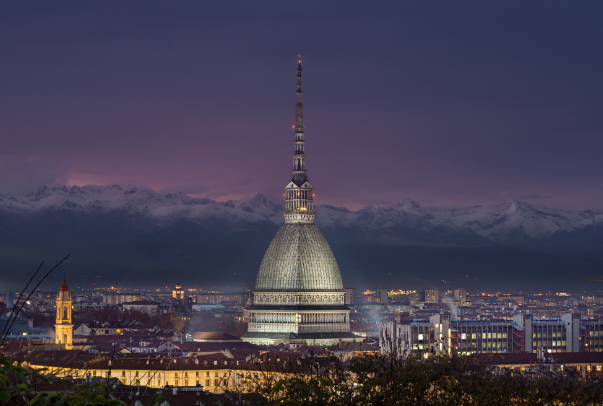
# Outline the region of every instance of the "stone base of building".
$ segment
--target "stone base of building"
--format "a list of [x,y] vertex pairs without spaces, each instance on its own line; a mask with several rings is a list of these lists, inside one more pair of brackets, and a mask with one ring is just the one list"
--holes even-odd
[[344,342],[362,341],[364,339],[349,332],[315,333],[289,333],[285,332],[281,333],[277,332],[248,332],[241,337],[243,341],[259,345],[273,345],[305,342],[307,345],[328,346],[338,344],[340,340]]

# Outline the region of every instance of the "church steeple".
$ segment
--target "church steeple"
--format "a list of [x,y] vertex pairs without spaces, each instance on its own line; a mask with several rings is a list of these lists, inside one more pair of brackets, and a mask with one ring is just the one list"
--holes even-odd
[[303,119],[302,88],[302,74],[301,57],[299,54],[297,74],[297,89],[296,93],[297,97],[295,135],[294,141],[295,149],[293,157],[292,179],[285,189],[286,201],[286,205],[285,218],[287,222],[301,222],[313,221],[314,212],[313,209],[313,187],[309,184],[307,176],[304,131]]
[[72,311],[72,301],[66,281],[65,275],[56,300],[56,312],[55,335],[55,343],[59,345],[60,348],[71,349],[73,336]]

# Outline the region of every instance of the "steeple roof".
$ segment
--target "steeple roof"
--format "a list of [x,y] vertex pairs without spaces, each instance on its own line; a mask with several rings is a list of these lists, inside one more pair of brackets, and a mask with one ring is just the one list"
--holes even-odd
[[62,284],[60,288],[60,291],[68,291],[69,289],[67,285],[65,275],[64,276],[62,282]]

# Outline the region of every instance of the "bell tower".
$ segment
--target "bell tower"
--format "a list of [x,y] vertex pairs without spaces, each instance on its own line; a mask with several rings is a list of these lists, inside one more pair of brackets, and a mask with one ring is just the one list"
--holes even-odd
[[72,306],[72,302],[66,282],[65,275],[63,279],[56,302],[56,307],[57,313],[56,313],[55,336],[55,343],[61,345],[62,348],[67,349],[71,349],[73,344],[72,340],[73,336],[73,327],[71,315]]

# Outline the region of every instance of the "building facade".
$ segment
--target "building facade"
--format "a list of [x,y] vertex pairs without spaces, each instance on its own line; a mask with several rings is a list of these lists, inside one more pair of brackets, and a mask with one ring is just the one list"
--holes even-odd
[[453,292],[454,298],[454,302],[458,302],[460,306],[464,306],[466,302],[466,290],[464,289],[455,289]]
[[123,309],[130,311],[138,311],[146,313],[151,316],[156,316],[159,311],[159,307],[160,303],[153,301],[136,301],[134,302],[127,302],[123,303]]
[[345,304],[348,305],[354,306],[356,301],[356,288],[345,288]]
[[500,320],[455,319],[451,321],[447,315],[434,315],[428,320],[418,320],[408,323],[400,323],[399,319],[382,324],[380,328],[380,347],[383,352],[392,352],[402,353],[410,351],[433,349],[440,342],[449,343],[449,348],[462,353],[514,353],[523,352],[534,353],[541,351],[548,353],[577,352],[588,351],[593,352],[602,351],[598,333],[603,327],[602,321],[582,320],[580,314],[568,313],[559,318],[551,319],[534,319],[532,315],[522,314],[515,315],[512,321]]
[[196,295],[196,304],[204,304],[219,305],[223,302],[227,302],[229,304],[235,304],[239,306],[244,305],[247,301],[251,294],[250,292],[235,292],[231,293],[201,293]]
[[256,280],[253,303],[249,310],[248,332],[243,336],[243,340],[256,344],[272,344],[304,341],[310,344],[336,344],[339,340],[352,341],[356,337],[350,332],[349,309],[345,304],[345,294],[339,269],[334,256],[325,238],[314,223],[313,196],[313,186],[309,183],[307,175],[302,105],[302,78],[301,61],[298,62],[297,100],[292,177],[285,189],[285,222],[272,241],[265,254]]
[[175,288],[172,292],[172,297],[178,299],[184,299],[185,293],[184,288],[183,290],[181,284],[177,283],[179,284],[176,284]]
[[141,295],[137,294],[130,294],[108,293],[102,294],[103,299],[103,303],[113,305],[121,304],[127,302],[141,301]]

